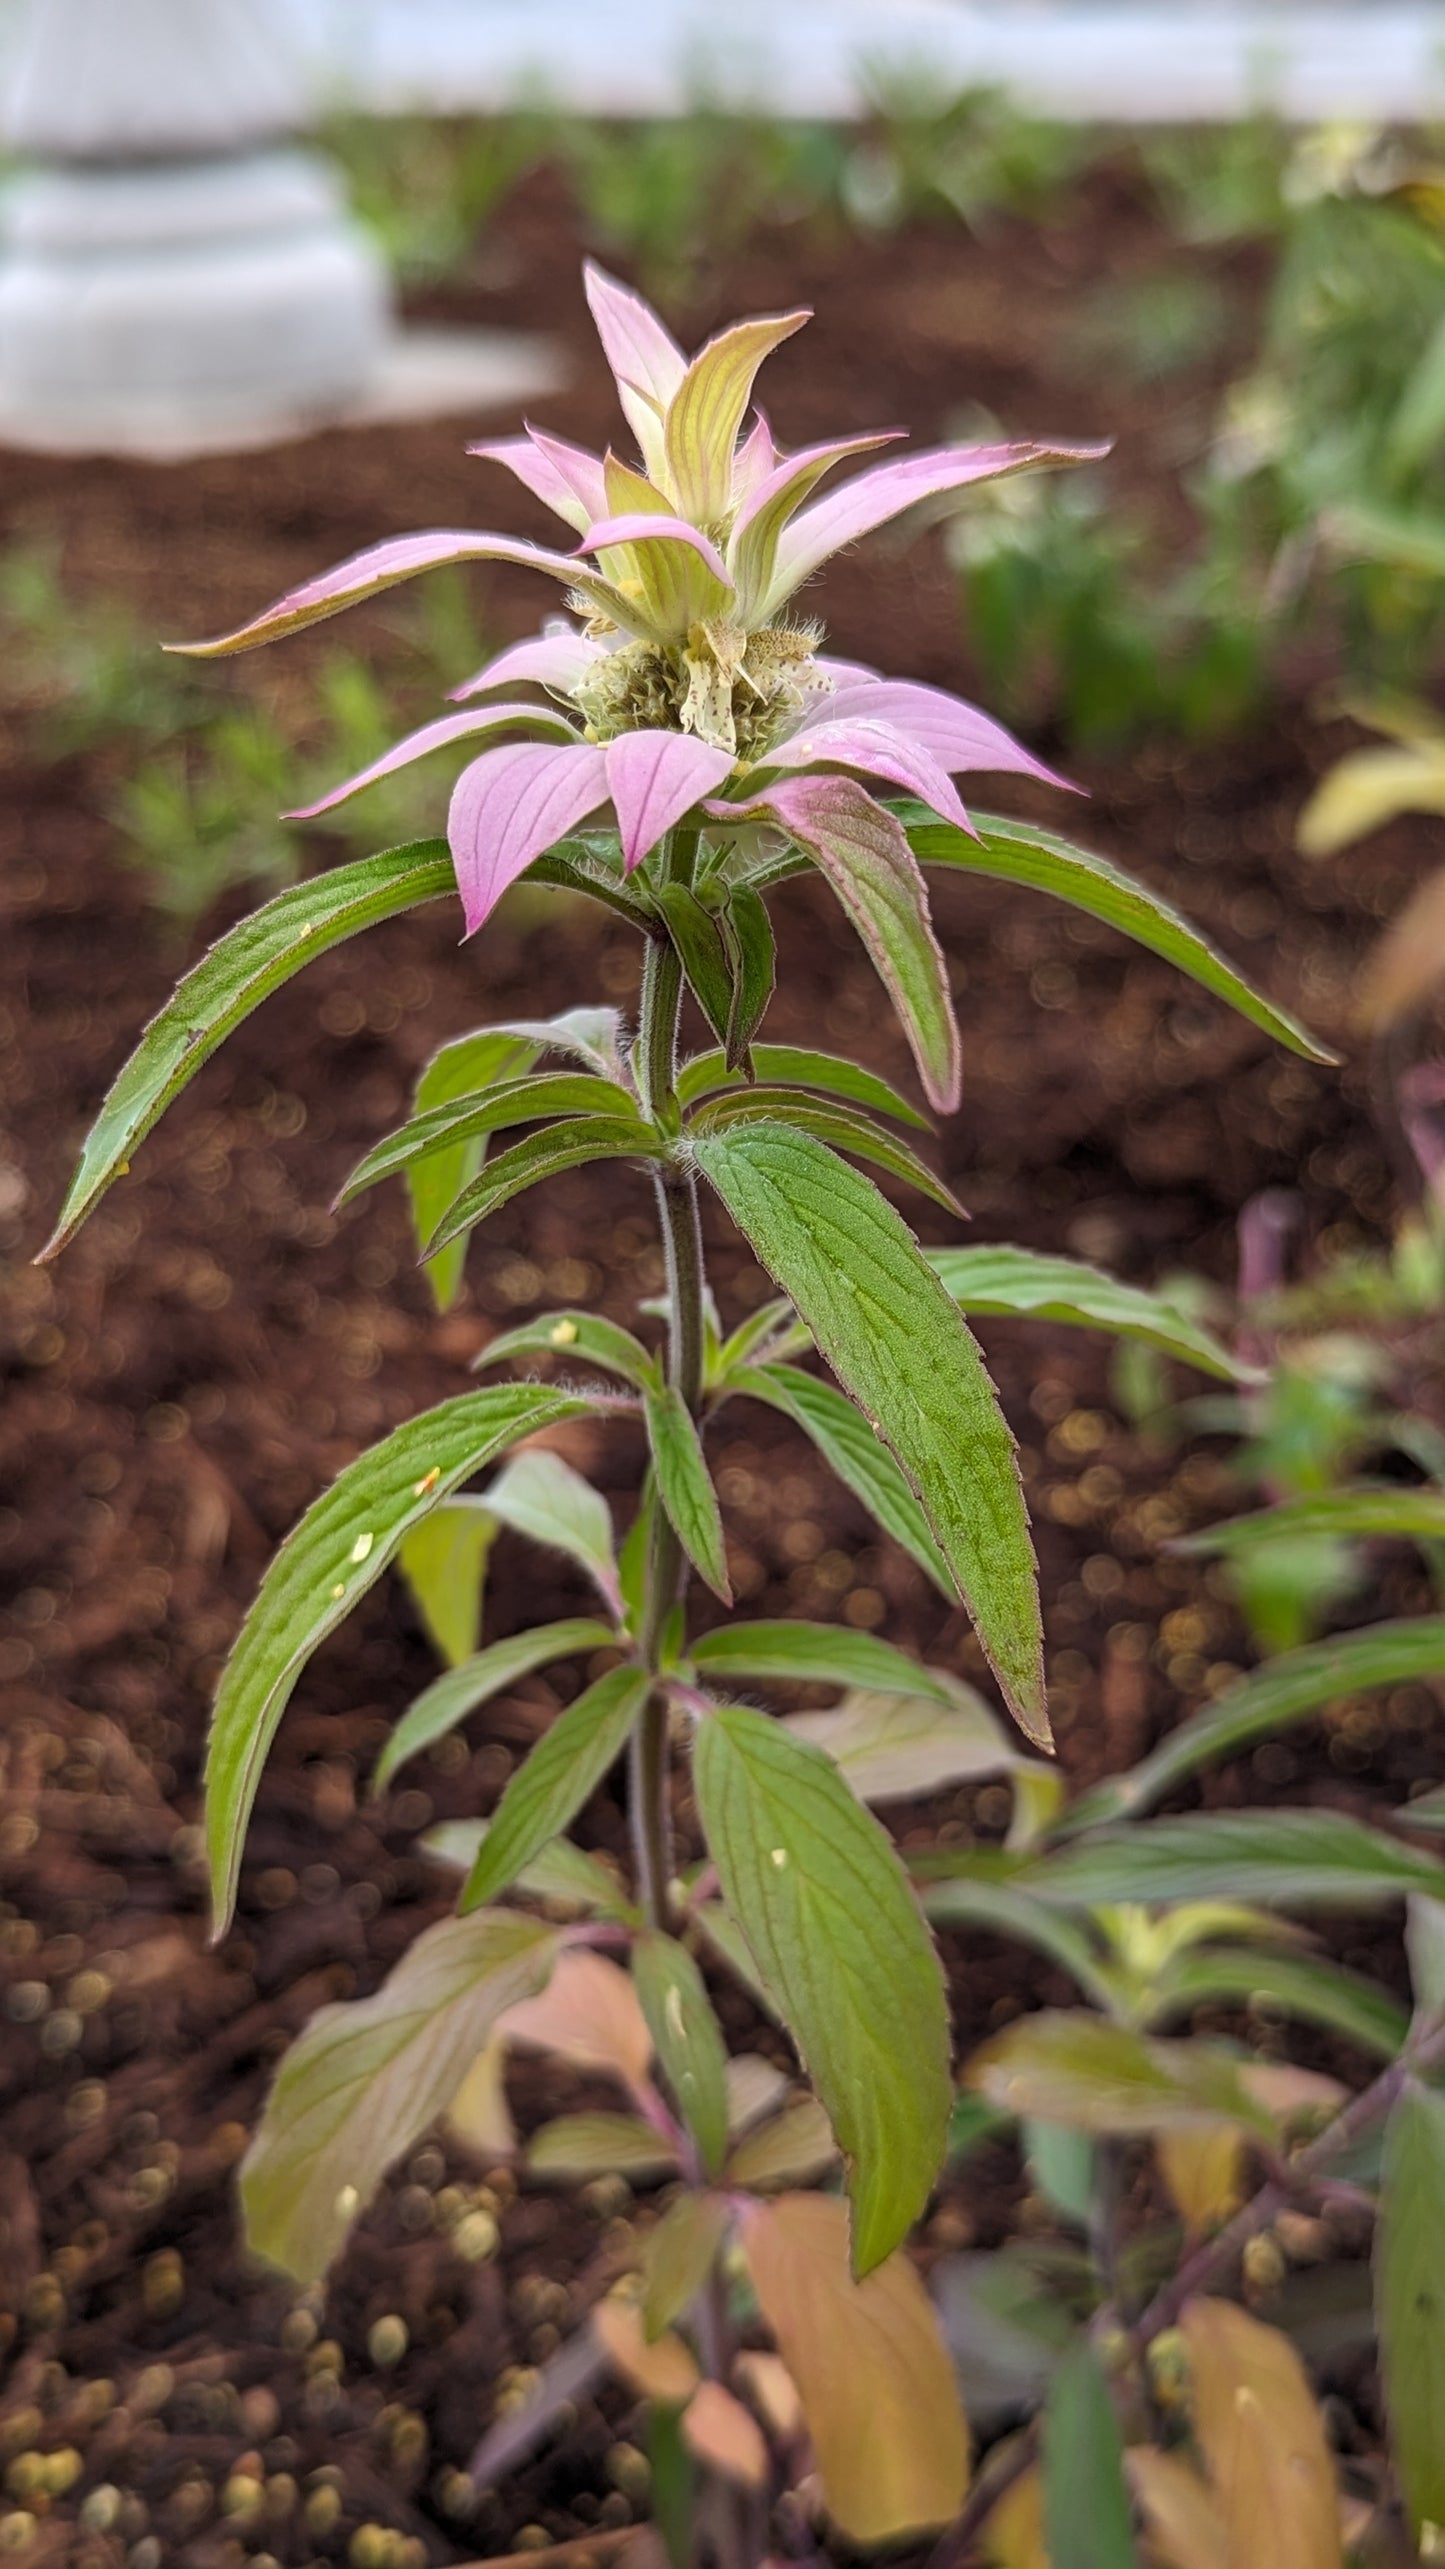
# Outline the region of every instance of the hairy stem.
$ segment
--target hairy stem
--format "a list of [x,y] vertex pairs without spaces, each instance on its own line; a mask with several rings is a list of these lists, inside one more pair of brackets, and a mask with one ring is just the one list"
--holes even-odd
[[[669,1380],[695,1415],[701,1400],[704,1344],[704,1274],[696,1180],[690,1170],[669,1164],[656,1179],[667,1282]],[[629,1811],[640,1900],[651,1925],[668,1925],[671,1857],[668,1797],[668,1707],[660,1690],[652,1695],[634,1734],[630,1750]],[[676,1097],[677,1039],[682,993],[682,968],[672,944],[657,936],[650,940],[644,970],[641,1017],[634,1061],[644,1109],[668,1132],[681,1127]],[[648,1666],[657,1669],[667,1626],[685,1591],[688,1564],[676,1534],[659,1505],[653,1521],[640,1649]],[[668,880],[690,883],[696,862],[697,833],[674,831],[664,858]]]

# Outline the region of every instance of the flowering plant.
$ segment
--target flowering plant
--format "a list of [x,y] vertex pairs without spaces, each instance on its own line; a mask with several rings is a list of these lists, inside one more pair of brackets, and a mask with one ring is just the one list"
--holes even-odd
[[[206,1815],[218,1934],[237,1901],[246,1829],[271,1739],[310,1653],[394,1559],[406,1569],[455,1661],[398,1722],[376,1784],[529,1669],[584,1658],[589,1679],[513,1776],[490,1820],[448,1840],[466,1870],[456,1916],[428,1930],[374,1996],[322,2011],[283,2062],[241,2182],[253,2245],[300,2277],[321,2275],[389,2167],[439,2115],[508,2147],[497,2083],[507,2046],[522,2041],[612,2068],[630,2112],[552,2124],[529,2145],[538,2171],[664,2170],[681,2189],[648,2245],[640,2307],[599,2314],[596,2342],[687,2439],[718,2491],[758,2491],[809,2444],[825,2508],[861,2541],[947,2519],[965,2494],[968,2437],[930,2308],[900,2247],[938,2176],[954,2101],[944,1977],[918,1897],[871,1804],[994,1771],[1014,1781],[1020,1847],[1056,1803],[1050,1778],[972,1689],[866,1632],[788,1620],[688,1629],[691,1573],[730,1605],[726,1540],[704,1436],[726,1402],[757,1398],[790,1419],[948,1598],[964,1598],[1008,1710],[1036,1746],[1048,1746],[1038,1586],[1013,1443],[964,1313],[1030,1310],[1127,1334],[1226,1376],[1232,1358],[1167,1306],[1072,1261],[998,1248],[925,1251],[858,1159],[950,1206],[951,1196],[896,1128],[924,1121],[897,1089],[852,1061],[759,1036],[775,975],[767,891],[811,865],[842,902],[888,989],[934,1107],[957,1102],[960,1041],[922,869],[930,863],[1031,883],[1138,937],[1290,1046],[1315,1049],[1160,900],[1105,861],[1036,828],[965,813],[952,778],[975,767],[1048,773],[990,718],[950,695],[826,657],[797,596],[828,556],[919,501],[1087,451],[1027,443],[940,449],[871,466],[820,499],[822,477],[884,438],[845,438],[784,456],[749,406],[758,365],[806,315],[742,322],[689,360],[638,298],[592,270],[587,289],[640,460],[597,459],[540,432],[484,450],[555,508],[581,540],[566,554],[501,536],[437,531],[386,542],[309,582],[203,653],[277,639],[435,564],[521,562],[562,583],[575,616],[490,661],[446,714],[313,806],[316,812],[435,747],[486,737],[453,792],[447,840],[393,849],[290,890],[219,942],[153,1023],[100,1110],[51,1247],[68,1237],[169,1102],[245,1012],[313,956],[362,927],[458,887],[470,933],[520,875],[587,894],[635,924],[644,945],[637,1023],[606,1007],[480,1029],[445,1047],[422,1076],[412,1118],[368,1152],[343,1193],[404,1174],[435,1293],[455,1297],[468,1235],[500,1205],[558,1171],[611,1158],[651,1173],[668,1264],[664,1347],[583,1310],[544,1314],[491,1341],[480,1362],[526,1369],[438,1404],[352,1463],[307,1512],[271,1566],[223,1673],[212,1722]],[[602,1610],[477,1649],[458,1601],[495,1523],[513,1524],[584,1565]],[[651,1460],[633,1526],[619,1549],[606,1506],[544,1438],[585,1413],[642,1418]],[[729,2063],[699,1957],[739,1973],[790,2034],[815,2094],[800,2102],[754,2062]],[[726,1332],[705,1288],[699,1194],[705,1180],[780,1292]],[[726,2286],[740,2252],[788,2372],[751,2378],[773,2451],[737,2394]],[[635,1870],[624,1884],[565,1833],[624,1752]],[[836,1710],[774,1718],[737,1694],[802,1679],[844,1692]],[[739,2560],[766,2547],[755,2494],[733,2504],[725,2546]],[[679,1057],[683,992],[690,989],[714,1041]],[[848,2206],[795,2190],[842,2156]],[[478,2459],[489,2476],[519,2447],[514,2425]],[[673,1817],[703,1850],[678,1871]],[[674,1807],[681,1752],[696,1810]],[[479,1499],[464,1485],[511,1454]]]

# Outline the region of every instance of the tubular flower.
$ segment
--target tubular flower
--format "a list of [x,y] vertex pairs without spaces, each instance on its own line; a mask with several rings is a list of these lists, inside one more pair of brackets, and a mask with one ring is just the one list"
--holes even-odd
[[202,656],[236,652],[296,631],[429,568],[483,559],[527,565],[560,582],[573,615],[500,654],[454,694],[467,708],[429,723],[295,817],[312,817],[432,750],[469,737],[495,735],[461,774],[452,797],[447,831],[469,934],[480,926],[507,886],[567,834],[610,806],[626,872],[640,865],[679,822],[779,830],[828,872],[837,842],[859,839],[923,901],[923,886],[899,822],[856,781],[862,776],[913,797],[956,827],[970,828],[952,776],[972,768],[1050,774],[995,721],[952,695],[820,655],[820,629],[792,609],[796,594],[830,556],[919,502],[1033,466],[1080,460],[1101,450],[1026,442],[941,447],[871,466],[820,499],[815,488],[839,463],[893,441],[894,431],[833,440],[781,455],[760,412],[747,420],[760,363],[810,317],[806,310],[743,321],[720,333],[689,361],[647,303],[589,264],[587,297],[640,461],[594,455],[538,430],[469,451],[511,470],[579,539],[568,553],[498,534],[435,530],[383,541],[292,591],[238,631],[189,649]]

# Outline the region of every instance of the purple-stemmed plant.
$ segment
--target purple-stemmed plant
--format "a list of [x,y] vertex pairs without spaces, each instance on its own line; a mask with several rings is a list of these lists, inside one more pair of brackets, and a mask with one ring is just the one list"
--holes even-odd
[[[317,813],[432,749],[475,737],[442,841],[394,849],[290,890],[220,941],[155,1020],[100,1111],[50,1249],[67,1239],[172,1098],[247,1011],[312,957],[370,923],[459,890],[469,935],[519,877],[589,895],[637,928],[643,960],[636,1022],[607,1007],[482,1029],[445,1047],[422,1077],[412,1119],[368,1153],[343,1193],[404,1173],[437,1297],[455,1296],[468,1235],[503,1203],[557,1172],[613,1158],[651,1173],[668,1270],[664,1351],[584,1310],[550,1313],[492,1340],[483,1361],[531,1370],[441,1402],[353,1463],[307,1513],[273,1562],[229,1660],[214,1707],[205,1809],[218,1934],[232,1917],[248,1820],[272,1737],[309,1654],[398,1556],[446,1622],[446,1586],[494,1523],[512,1523],[587,1565],[604,1611],[468,1651],[402,1716],[376,1783],[527,1671],[577,1655],[601,1664],[512,1777],[490,1822],[448,1837],[467,1867],[456,1916],[424,1933],[375,1996],[322,2011],[285,2057],[241,2179],[252,2244],[298,2277],[322,2275],[390,2165],[441,2115],[505,2140],[494,2075],[507,2042],[537,2043],[614,2071],[629,2114],[562,2119],[531,2144],[538,2171],[660,2170],[682,2187],[648,2244],[639,2308],[601,2313],[594,2345],[634,2381],[717,2482],[752,2491],[719,2538],[734,2561],[767,2550],[763,2487],[811,2445],[827,2510],[853,2539],[879,2540],[953,2514],[969,2474],[966,2431],[928,2302],[900,2247],[936,2181],[954,2094],[945,1985],[928,1926],[872,1802],[995,1770],[1047,1784],[977,1693],[865,1632],[799,1621],[737,1622],[689,1636],[691,1575],[731,1603],[723,1529],[704,1439],[722,1405],[751,1397],[785,1414],[975,1627],[1007,1708],[1036,1747],[1049,1744],[1036,1576],[1014,1447],[964,1312],[1034,1312],[1138,1336],[1225,1375],[1232,1359],[1164,1305],[1074,1262],[997,1247],[926,1252],[858,1159],[950,1206],[951,1196],[895,1129],[924,1121],[900,1093],[856,1062],[759,1038],[775,975],[767,892],[811,866],[839,898],[883,980],[935,1110],[957,1104],[961,1045],[922,870],[930,863],[1037,886],[1139,938],[1295,1050],[1316,1050],[1160,900],[1105,861],[1029,825],[966,813],[953,778],[976,769],[1048,773],[989,717],[951,695],[827,657],[800,595],[830,555],[920,502],[1093,450],[1025,443],[945,448],[873,464],[819,498],[825,477],[887,436],[843,438],[784,455],[751,400],[759,364],[807,315],[741,322],[688,359],[642,301],[593,269],[587,291],[638,458],[595,457],[540,432],[476,451],[508,467],[570,526],[574,550],[448,530],[387,541],[312,580],[203,652],[226,653],[282,637],[432,566],[482,560],[528,565],[561,585],[571,613],[484,667],[447,713],[311,808]],[[641,1414],[652,1458],[634,1524],[618,1551],[602,1500],[536,1436],[573,1417]],[[738,1971],[791,2035],[814,2095],[801,2100],[759,2062],[729,2063],[698,1958]],[[705,1288],[698,1200],[710,1187],[780,1291],[726,1335]],[[739,2245],[791,2378],[751,2377],[772,2450],[735,2396],[725,2290]],[[635,1878],[624,1884],[565,1835],[590,1793],[625,1754]],[[797,1679],[845,1690],[836,1711],[773,1718],[737,1693]],[[671,1820],[675,1766],[686,1760],[701,1838],[679,1874]],[[679,1057],[683,992],[690,990],[714,1040]],[[843,2159],[848,2202],[788,2191]],[[520,2447],[514,2424],[481,2457],[490,2474]],[[479,1500],[463,1486],[513,1453]],[[694,2539],[674,2505],[674,2554]]]

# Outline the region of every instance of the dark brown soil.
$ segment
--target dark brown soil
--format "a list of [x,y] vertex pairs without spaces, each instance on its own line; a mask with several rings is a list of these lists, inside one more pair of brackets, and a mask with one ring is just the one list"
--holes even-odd
[[[411,1077],[440,1040],[474,1022],[634,991],[636,955],[601,916],[524,901],[472,947],[438,908],[325,959],[262,1011],[200,1078],[57,1269],[28,1268],[89,1113],[176,963],[99,813],[86,761],[43,767],[23,732],[2,743],[0,1240],[6,1301],[0,1557],[9,1594],[0,1808],[0,2361],[0,2458],[69,2449],[29,2559],[140,2569],[340,2560],[363,2523],[395,2528],[437,2563],[628,2521],[627,2402],[585,2405],[566,2441],[462,2519],[454,2479],[517,2369],[539,2363],[613,2274],[650,2209],[618,2183],[573,2200],[489,2177],[502,2255],[468,2265],[443,2217],[483,2172],[428,2146],[362,2224],[324,2309],[248,2263],[238,2237],[231,2175],[277,2053],[321,2000],[367,1991],[446,1898],[413,1842],[428,1820],[489,1808],[511,1764],[585,1671],[529,1682],[374,1807],[363,1798],[369,1760],[432,1664],[400,1587],[387,1583],[316,1660],[289,1712],[259,1800],[235,1934],[209,1951],[198,1852],[198,1772],[210,1686],[270,1548],[339,1464],[416,1408],[458,1389],[488,1331],[541,1303],[590,1298],[627,1320],[660,1277],[646,1190],[611,1171],[561,1181],[498,1217],[474,1248],[469,1297],[445,1320],[428,1306],[394,1190],[336,1220],[324,1210],[353,1159],[404,1111]],[[1237,1211],[1261,1185],[1300,1185],[1313,1231],[1341,1240],[1388,1224],[1394,1188],[1361,1066],[1306,1068],[1116,937],[1026,896],[959,882],[937,897],[968,1047],[967,1099],[938,1152],[984,1238],[1074,1249],[1141,1281],[1186,1263],[1227,1280]],[[894,419],[928,440],[981,401],[1013,430],[1119,434],[1130,473],[1151,482],[1205,380],[1145,395],[1091,377],[1060,353],[1081,286],[1140,273],[1164,253],[1140,206],[1105,176],[1052,229],[916,230],[878,245],[769,237],[686,324],[809,298],[819,319],[772,367],[771,412],[788,442]],[[1040,1540],[1060,1753],[1078,1778],[1131,1759],[1247,1656],[1240,1629],[1206,1572],[1160,1554],[1161,1540],[1232,1503],[1223,1447],[1159,1456],[1114,1411],[1104,1342],[1002,1325],[984,1331],[1022,1446]],[[4,530],[60,537],[73,584],[124,589],[159,630],[208,631],[364,541],[423,522],[547,527],[450,423],[317,439],[271,455],[163,470],[6,457]],[[1086,834],[1188,907],[1274,995],[1345,1039],[1347,985],[1363,943],[1412,879],[1420,844],[1405,828],[1338,866],[1305,868],[1290,852],[1294,813],[1339,738],[1292,714],[1224,752],[1152,753],[1090,777]],[[840,1613],[978,1675],[971,1637],[775,1420],[741,1409],[717,1434],[738,1590],[748,1611]],[[594,442],[615,429],[577,286],[577,246],[545,179],[519,194],[444,313],[555,330],[578,366],[548,423]],[[882,542],[833,568],[820,598],[836,649],[953,686],[971,677],[951,580],[935,542]],[[781,990],[769,1032],[849,1048],[904,1079],[907,1063],[865,962],[819,887],[780,897]],[[1438,1711],[1423,1694],[1394,1719],[1291,1742],[1210,1786],[1215,1797],[1396,1801],[1440,1760]],[[1010,1949],[979,1937],[952,1955],[960,2051],[1054,1986]],[[582,1604],[571,1576],[503,1538],[487,1607],[496,1634]],[[945,2187],[932,2244],[998,2235],[1014,2179],[998,2153]],[[632,1433],[586,1429],[570,1446],[625,1508],[640,1466]],[[762,1293],[759,1273],[714,1221],[711,1272],[728,1316]],[[551,601],[502,572],[485,590],[497,633],[528,631]],[[960,1792],[930,1822],[996,1830],[998,1794]],[[383,2314],[406,2320],[411,2351],[383,2374],[366,2341]],[[1341,1939],[1366,1968],[1398,1968],[1387,1930]],[[621,1846],[620,1816],[604,1797],[585,1821],[595,1843]],[[532,2077],[517,2096],[524,2125],[563,2091]],[[1402,1567],[1387,1600],[1417,1601]]]

